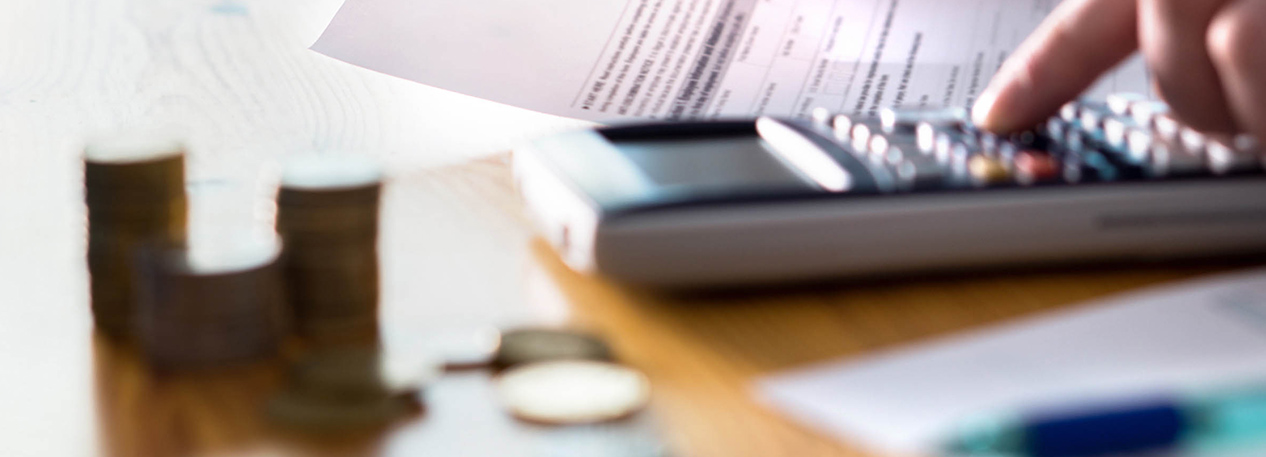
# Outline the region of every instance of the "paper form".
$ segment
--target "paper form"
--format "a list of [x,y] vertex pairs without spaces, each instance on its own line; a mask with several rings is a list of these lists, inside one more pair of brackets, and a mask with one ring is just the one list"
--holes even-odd
[[[640,118],[682,120],[763,115],[805,116],[818,105],[847,113],[869,114],[890,106],[969,106],[1008,54],[1030,33],[1059,1],[1055,0],[534,0],[484,0],[476,2],[422,2],[410,0],[348,0],[312,49],[353,64],[437,87],[549,113],[599,121]],[[1137,58],[1102,80],[1097,90],[1147,92],[1147,75]]]
[[1266,268],[1253,271],[1154,289],[969,334],[934,341],[858,360],[827,363],[762,379],[756,384],[756,395],[773,408],[827,434],[883,451],[909,454],[927,452],[964,420],[982,414],[1024,411],[1036,407],[1060,407],[1118,399],[1266,382]]

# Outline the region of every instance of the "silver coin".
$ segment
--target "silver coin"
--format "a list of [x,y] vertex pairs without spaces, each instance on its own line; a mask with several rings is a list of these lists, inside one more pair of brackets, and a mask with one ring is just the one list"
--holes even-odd
[[650,400],[650,383],[646,376],[632,368],[605,362],[569,360],[534,363],[513,368],[501,374],[497,381],[497,391],[502,403],[512,415],[523,420],[536,423],[563,425],[597,423],[623,418],[642,410]]

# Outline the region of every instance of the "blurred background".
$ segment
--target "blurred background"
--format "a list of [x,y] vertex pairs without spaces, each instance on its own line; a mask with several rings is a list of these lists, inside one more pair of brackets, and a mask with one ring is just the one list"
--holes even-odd
[[[502,152],[528,137],[587,124],[484,101],[362,70],[306,50],[340,7],[340,0],[7,0],[0,3],[0,169],[0,360],[7,381],[0,392],[5,455],[89,455],[95,452],[101,431],[96,417],[83,408],[93,403],[91,324],[85,282],[81,167],[77,166],[86,138],[120,129],[157,125],[178,127],[190,149],[187,169],[197,228],[255,224],[258,183],[286,155],[313,150],[334,150],[376,155],[398,174]],[[416,214],[419,225],[437,222]]]
[[[317,453],[340,455],[705,456],[875,456],[777,416],[752,396],[756,379],[816,362],[862,356],[1119,292],[1243,266],[1198,264],[1072,270],[1010,271],[699,294],[666,294],[626,288],[571,272],[533,233],[515,195],[505,153],[526,139],[593,124],[509,107],[360,69],[307,50],[342,4],[339,0],[0,0],[0,456],[279,455]],[[313,150],[369,155],[383,164],[386,177],[378,242],[381,267],[380,342],[389,354],[418,356],[417,364],[454,341],[470,342],[490,328],[565,326],[601,334],[620,361],[645,373],[655,389],[649,410],[621,423],[555,428],[513,420],[497,402],[489,370],[455,371],[426,386],[422,411],[382,429],[344,441],[278,431],[260,409],[286,381],[286,367],[277,362],[186,373],[154,370],[133,345],[111,341],[94,328],[89,302],[83,153],[86,140],[99,134],[155,125],[174,129],[185,141],[191,240],[198,243],[270,225],[278,207],[271,200],[285,159]]]

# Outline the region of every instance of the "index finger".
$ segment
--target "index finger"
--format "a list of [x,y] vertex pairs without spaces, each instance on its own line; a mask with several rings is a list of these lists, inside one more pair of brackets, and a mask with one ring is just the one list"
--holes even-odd
[[1067,0],[1059,5],[1006,61],[973,108],[973,119],[980,127],[997,132],[1010,132],[1035,125],[1056,111],[1063,104],[1081,94],[1102,75],[1138,49],[1137,0]]

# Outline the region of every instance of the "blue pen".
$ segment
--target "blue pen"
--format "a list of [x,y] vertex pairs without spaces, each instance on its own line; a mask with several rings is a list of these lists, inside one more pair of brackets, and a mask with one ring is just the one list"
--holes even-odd
[[1266,443],[1266,386],[1166,398],[1137,399],[1100,407],[1000,416],[974,421],[966,425],[948,441],[944,450],[947,455],[963,456],[1083,457],[1164,449],[1181,449],[1195,451],[1210,451]]

